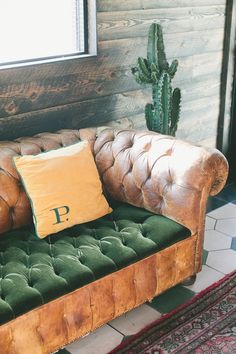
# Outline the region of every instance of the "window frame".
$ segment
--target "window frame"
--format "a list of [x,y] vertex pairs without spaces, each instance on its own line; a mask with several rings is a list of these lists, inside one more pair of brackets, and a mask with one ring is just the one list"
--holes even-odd
[[67,60],[84,58],[98,55],[97,54],[97,27],[96,4],[96,0],[83,0],[84,10],[84,52],[80,52],[69,54],[64,54],[46,57],[40,58],[25,59],[7,63],[0,63],[0,70],[4,69],[25,67],[34,65],[54,63]]

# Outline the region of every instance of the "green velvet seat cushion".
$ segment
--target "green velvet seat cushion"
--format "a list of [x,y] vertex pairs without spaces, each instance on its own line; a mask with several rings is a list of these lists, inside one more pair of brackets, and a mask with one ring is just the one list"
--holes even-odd
[[155,215],[148,211],[125,204],[121,204],[110,214],[95,221],[75,226],[43,239],[37,239],[31,227],[13,231],[0,236],[0,323],[4,323],[34,308],[72,291],[91,282],[126,266],[190,236],[190,231],[177,223],[162,216]]

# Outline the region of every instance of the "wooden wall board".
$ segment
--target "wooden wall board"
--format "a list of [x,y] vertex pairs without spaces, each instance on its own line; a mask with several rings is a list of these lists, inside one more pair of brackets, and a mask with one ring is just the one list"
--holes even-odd
[[[55,106],[51,108],[35,110],[31,110],[26,113],[17,114],[0,119],[0,139],[3,133],[1,127],[6,126],[6,122],[10,123],[11,122],[17,126],[21,125],[21,130],[26,125],[30,127],[31,123],[31,119],[38,121],[42,120],[42,128],[45,122],[52,121],[50,128],[53,126],[53,120],[55,119],[55,129],[66,127],[67,121],[69,126],[75,127],[96,125],[104,122],[118,119],[144,111],[145,104],[151,100],[151,94],[150,89],[136,90],[111,95],[103,96],[98,99],[96,98],[60,106]],[[182,110],[188,109],[188,106],[193,107],[192,102],[197,100],[199,98],[218,97],[219,93],[219,81],[211,79],[209,74],[208,80],[203,82],[200,77],[199,81],[195,80],[192,84],[191,79],[182,83]],[[31,132],[31,128],[29,131],[28,136]],[[42,119],[45,115],[45,121]],[[56,120],[56,115],[59,118]],[[36,129],[38,133],[40,130]],[[99,99],[99,105],[97,102]]]
[[[182,90],[182,111],[179,136],[188,137],[188,131],[195,122],[197,114],[206,114],[213,127],[217,119],[217,110],[213,111],[206,102],[210,99],[215,102],[216,108],[219,104],[219,91],[224,30],[225,0],[197,0],[191,3],[187,0],[97,0],[98,18],[98,56],[89,58],[77,59],[11,69],[0,69],[0,139],[16,137],[20,135],[29,135],[45,130],[56,130],[62,128],[76,128],[101,124],[119,119],[131,117],[137,126],[145,128],[140,118],[143,114],[145,105],[150,99],[150,89],[143,88],[136,83],[131,73],[131,67],[136,65],[137,57],[146,56],[147,38],[147,33],[149,26],[153,21],[157,21],[163,25],[165,44],[168,60],[177,58],[179,62],[179,67],[173,83],[173,87],[179,86]],[[190,126],[185,126],[186,114],[191,122]],[[189,135],[193,139],[194,132],[190,131]],[[196,135],[200,133],[196,129]]]
[[96,99],[92,99],[74,103],[26,113],[8,117],[0,118],[0,139],[6,139],[15,138],[18,136],[35,134],[41,131],[53,131],[64,128],[77,128],[100,125],[108,121],[120,119],[136,113],[142,112],[145,104],[150,96],[148,90],[138,90],[110,96],[101,97],[98,105]]
[[224,5],[226,1],[222,0],[197,0],[193,1],[187,0],[98,0],[97,7],[98,11],[105,11],[103,12],[110,11],[119,11],[124,10],[122,11],[135,10],[152,9],[161,8],[173,8],[186,7],[191,8],[200,6],[217,5]]
[[[219,99],[218,96],[209,96],[211,97],[201,98],[189,102],[189,105],[183,105],[181,113],[181,119],[179,123],[179,127],[176,136],[187,141],[195,143],[199,145],[207,146],[211,147],[215,147],[216,141],[217,121],[213,118],[219,115],[219,108],[218,103]],[[138,129],[147,130],[145,122],[144,112],[141,113],[130,116],[129,115],[129,119],[133,122],[134,129]]]
[[[111,70],[86,72],[76,75],[72,75],[56,78],[49,78],[42,81],[38,80],[28,83],[11,85],[10,90],[8,85],[0,85],[0,117],[5,117],[51,107],[59,105],[77,102],[79,96],[81,101],[90,98],[99,98],[103,96],[111,95],[123,92],[140,89],[140,87],[135,81],[131,72],[131,66],[123,66]],[[198,85],[201,94],[201,85],[210,87],[211,82],[218,80],[215,76],[215,71],[220,70],[221,60],[221,55],[219,56],[212,54],[212,56],[208,54],[208,57],[212,59],[206,67],[205,62],[205,57],[199,58],[199,67],[202,59],[202,69],[198,69],[193,72],[192,62],[196,60],[190,57],[180,61],[180,66],[172,86],[180,86],[184,91],[186,84],[190,93],[195,92],[194,85]],[[201,70],[208,68],[207,72],[202,75]],[[187,83],[193,84],[193,88],[189,87]]]
[[141,10],[130,11],[104,12],[98,13],[98,33],[100,40],[107,40],[146,36],[148,27],[150,26],[153,20],[161,24],[164,32],[177,34],[180,33],[209,30],[214,29],[221,29],[224,25],[224,21],[225,5],[219,5],[217,6],[208,6],[188,8],[168,8],[162,9],[158,8],[154,9],[139,11]]

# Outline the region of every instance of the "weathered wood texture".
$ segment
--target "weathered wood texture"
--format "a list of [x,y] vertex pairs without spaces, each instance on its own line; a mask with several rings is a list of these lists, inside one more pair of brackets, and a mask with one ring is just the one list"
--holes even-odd
[[[222,142],[218,137],[218,145],[222,145],[221,147],[224,154],[230,159],[230,155],[232,154],[233,160],[232,165],[236,164],[235,153],[235,140],[233,132],[233,126],[236,126],[236,118],[233,109],[232,105],[235,98],[233,95],[233,88],[235,72],[235,58],[236,52],[235,48],[236,38],[236,34],[235,30],[236,26],[236,2],[233,0],[228,0],[226,13],[227,17],[227,23],[225,27],[225,52],[223,64],[222,69],[222,80],[221,95],[225,98],[221,100],[220,115],[221,113],[222,117],[219,121],[218,130],[220,130],[220,125],[224,126],[223,127],[223,131]],[[227,54],[227,49],[228,51],[228,57]],[[231,27],[228,25],[231,24]]]
[[225,0],[197,0],[191,3],[187,0],[97,0],[98,17],[98,57],[78,59],[11,69],[0,70],[0,139],[9,139],[23,135],[28,135],[43,131],[64,128],[76,128],[101,124],[123,118],[131,118],[135,127],[145,128],[144,107],[150,99],[150,89],[141,87],[135,82],[130,69],[135,65],[138,56],[146,56],[147,32],[152,21],[162,23],[168,59],[179,58],[179,68],[173,85],[181,88],[183,97],[182,106],[182,113],[177,136],[199,143],[209,141],[214,145],[219,107],[220,76],[221,72],[225,14]]

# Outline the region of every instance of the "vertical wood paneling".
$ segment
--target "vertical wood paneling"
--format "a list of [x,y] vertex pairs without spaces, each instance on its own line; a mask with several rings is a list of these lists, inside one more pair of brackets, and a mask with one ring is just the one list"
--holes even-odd
[[225,15],[225,0],[197,0],[191,3],[187,0],[97,0],[98,38],[98,53],[97,57],[11,69],[0,70],[0,139],[17,137],[21,135],[29,135],[42,131],[70,127],[76,128],[101,124],[119,119],[129,118],[137,128],[145,128],[144,107],[151,98],[150,89],[141,87],[135,82],[130,69],[135,65],[138,56],[146,56],[147,32],[152,21],[162,23],[168,59],[179,58],[179,68],[173,86],[178,85],[182,90],[182,113],[177,136],[191,141],[213,145],[216,137],[216,129],[219,110],[219,94]]

